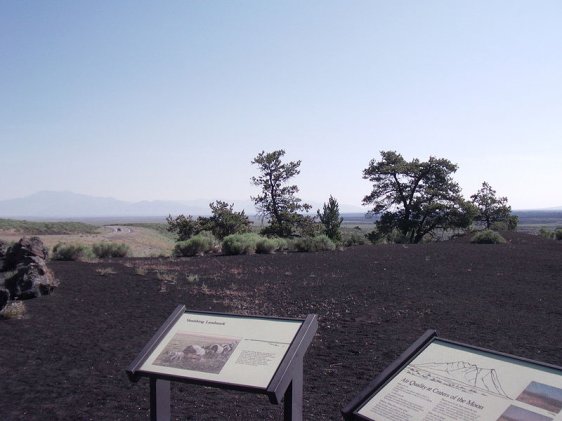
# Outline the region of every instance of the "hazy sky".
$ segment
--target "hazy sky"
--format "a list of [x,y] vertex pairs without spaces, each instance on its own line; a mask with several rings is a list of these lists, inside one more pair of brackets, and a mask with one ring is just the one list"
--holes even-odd
[[331,194],[342,203],[359,205],[372,186],[362,178],[362,171],[381,150],[395,150],[407,158],[445,157],[460,166],[455,176],[467,198],[486,180],[516,209],[562,206],[562,1],[471,1],[328,1],[217,1],[50,1],[0,0],[0,199],[20,197],[42,190],[62,190],[134,201],[164,199],[247,199],[258,192],[249,182],[258,169],[249,162],[262,150],[286,149],[288,160],[302,160],[301,173],[294,181],[300,186],[302,199],[324,203]]

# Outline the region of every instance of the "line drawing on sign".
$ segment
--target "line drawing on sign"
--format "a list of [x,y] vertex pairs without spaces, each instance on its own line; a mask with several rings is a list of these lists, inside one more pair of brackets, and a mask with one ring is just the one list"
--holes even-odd
[[455,361],[453,362],[433,362],[417,364],[410,364],[408,367],[409,374],[465,391],[469,393],[486,395],[490,394],[499,397],[512,400],[503,389],[498,375],[496,369],[482,368],[475,364],[464,361]]

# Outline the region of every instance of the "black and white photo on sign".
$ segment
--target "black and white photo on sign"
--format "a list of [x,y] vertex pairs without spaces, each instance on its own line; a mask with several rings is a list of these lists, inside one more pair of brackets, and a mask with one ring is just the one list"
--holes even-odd
[[176,333],[155,360],[154,365],[162,366],[186,370],[218,374],[229,359],[241,340],[241,338],[209,335],[207,334],[203,335],[188,333]]

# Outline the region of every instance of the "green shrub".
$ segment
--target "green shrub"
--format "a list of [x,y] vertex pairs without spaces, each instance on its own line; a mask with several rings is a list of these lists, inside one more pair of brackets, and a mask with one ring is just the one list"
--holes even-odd
[[233,234],[228,236],[224,238],[222,245],[222,249],[225,254],[229,255],[252,254],[256,252],[258,242],[264,238],[255,233],[245,233],[243,234]]
[[118,258],[122,257],[126,257],[130,251],[129,246],[123,243],[117,243],[104,242],[100,243],[92,244],[92,250],[95,256],[99,258],[116,257]]
[[336,246],[330,239],[327,235],[322,234],[312,237],[304,237],[300,238],[295,241],[295,248],[297,251],[304,252],[327,251],[335,250]]
[[80,244],[71,244],[59,243],[54,246],[52,253],[51,260],[74,261],[91,258],[93,255],[92,250],[88,247],[84,245]]
[[539,235],[545,238],[554,240],[554,239],[558,240],[562,240],[562,228],[556,228],[556,230],[552,231],[545,228],[541,228],[539,231]]
[[410,243],[409,239],[402,233],[397,229],[394,229],[389,232],[383,232],[376,228],[365,236],[371,243],[376,244],[401,244]]
[[285,239],[274,237],[276,238],[270,238],[262,237],[257,240],[256,245],[256,253],[265,254],[270,254],[287,248],[287,242]]
[[256,243],[256,250],[255,248],[256,253],[265,254],[270,254],[275,252],[277,248],[277,244],[274,238],[267,238],[263,237],[265,238],[260,238]]
[[546,229],[545,228],[541,228],[539,231],[539,235],[542,237],[549,239],[553,239],[554,237],[554,232]]
[[344,232],[342,236],[342,244],[347,247],[353,246],[356,245],[362,245],[366,243],[367,239],[365,235],[361,232],[356,230],[353,231],[348,233],[349,232]]
[[472,243],[483,244],[499,244],[506,243],[506,240],[497,232],[490,230],[486,229],[476,233],[471,240]]
[[201,255],[219,250],[218,249],[218,242],[211,232],[203,231],[198,234],[185,241],[178,242],[175,246],[172,254],[177,257],[185,257]]

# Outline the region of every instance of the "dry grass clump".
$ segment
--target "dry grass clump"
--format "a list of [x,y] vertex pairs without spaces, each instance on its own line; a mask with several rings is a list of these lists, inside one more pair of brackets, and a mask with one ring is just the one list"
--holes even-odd
[[0,317],[7,319],[20,319],[24,317],[27,311],[25,304],[21,301],[14,301],[7,304],[0,312]]
[[106,268],[100,268],[96,269],[96,273],[97,273],[101,276],[106,276],[118,273],[112,268],[108,267]]
[[157,271],[156,275],[157,279],[164,282],[175,283],[177,278],[177,275],[173,273],[170,273]]
[[148,272],[146,268],[144,267],[135,267],[135,274],[141,276],[145,276]]
[[199,275],[195,274],[191,274],[187,275],[186,273],[186,279],[188,283],[195,283],[199,281]]

